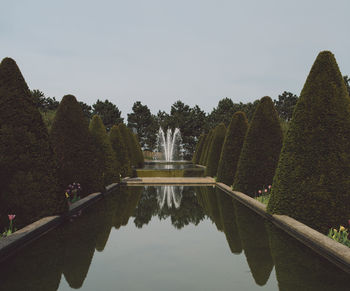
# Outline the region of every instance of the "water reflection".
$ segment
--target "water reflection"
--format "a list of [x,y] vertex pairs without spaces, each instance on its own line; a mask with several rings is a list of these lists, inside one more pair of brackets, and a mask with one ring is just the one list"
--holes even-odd
[[[159,221],[170,218],[171,228],[181,229],[188,225],[196,226],[208,219],[212,220],[218,230],[226,235],[227,246],[233,255],[228,258],[234,262],[243,256],[242,269],[249,269],[255,286],[264,286],[270,290],[347,290],[350,283],[350,276],[318,256],[295,240],[265,221],[259,216],[218,189],[210,187],[185,187],[169,190],[161,187],[144,187],[123,188],[99,202],[72,222],[67,223],[51,232],[22,251],[0,266],[0,290],[16,290],[57,290],[65,280],[72,289],[84,288],[88,283],[89,271],[92,265],[97,264],[94,259],[95,251],[104,252],[112,232],[118,231],[125,226],[134,226],[131,232],[135,232],[135,227],[142,228],[154,218]],[[253,290],[251,284],[247,283],[246,287],[237,289]],[[240,270],[233,268],[228,270],[233,275]],[[99,265],[95,267],[102,271],[105,265]],[[128,264],[122,260],[114,264]],[[118,281],[111,285],[118,289]],[[207,261],[208,265],[215,265],[215,262]],[[128,257],[136,250],[130,249]],[[271,281],[275,282],[275,287],[267,282]],[[272,272],[274,265],[276,275]],[[232,289],[237,288],[233,284]],[[182,232],[176,234],[181,236]]]
[[161,187],[157,188],[157,193],[158,197],[157,198],[160,209],[161,209],[165,206],[165,201],[167,202],[167,206],[168,208],[172,208],[173,204],[176,209],[180,207],[181,202],[182,198],[183,186],[176,187],[172,186],[159,186]]

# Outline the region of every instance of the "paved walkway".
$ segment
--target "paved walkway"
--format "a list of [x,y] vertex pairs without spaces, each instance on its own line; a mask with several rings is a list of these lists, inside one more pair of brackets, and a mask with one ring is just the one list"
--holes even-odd
[[148,184],[146,185],[163,184],[172,184],[193,185],[213,185],[215,184],[215,180],[211,177],[140,177],[138,178],[126,178],[122,180],[122,183],[125,184],[132,186],[133,185],[137,186],[138,185],[143,185]]

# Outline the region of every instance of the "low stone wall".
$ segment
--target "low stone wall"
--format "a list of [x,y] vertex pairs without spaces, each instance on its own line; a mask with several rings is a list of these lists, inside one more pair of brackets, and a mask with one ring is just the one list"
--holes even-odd
[[77,214],[81,210],[88,207],[103,198],[104,195],[108,195],[110,193],[120,184],[117,183],[106,186],[106,191],[103,193],[99,192],[97,193],[93,193],[81,199],[70,206],[68,211],[60,216],[55,216],[45,217],[15,232],[9,236],[0,239],[0,262],[5,260],[19,250],[28,244],[39,238],[46,233],[51,230],[55,228],[61,224],[66,220]]
[[288,216],[282,215],[271,215],[266,212],[266,206],[262,203],[241,192],[234,191],[228,186],[222,183],[216,183],[217,186],[228,194],[248,207],[262,216],[268,219],[278,227],[318,253],[319,254],[345,271],[350,273],[350,248],[335,241],[321,233],[294,219]]

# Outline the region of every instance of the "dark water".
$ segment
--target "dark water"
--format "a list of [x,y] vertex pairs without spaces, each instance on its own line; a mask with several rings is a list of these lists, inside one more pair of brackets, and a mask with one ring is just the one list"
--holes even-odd
[[68,222],[27,247],[0,267],[0,290],[70,290],[74,289],[107,291],[112,290],[280,290],[284,291],[315,290],[350,290],[350,276],[337,268],[265,221],[260,217],[219,190],[211,187],[164,187],[134,187],[122,188],[90,208],[72,222]]

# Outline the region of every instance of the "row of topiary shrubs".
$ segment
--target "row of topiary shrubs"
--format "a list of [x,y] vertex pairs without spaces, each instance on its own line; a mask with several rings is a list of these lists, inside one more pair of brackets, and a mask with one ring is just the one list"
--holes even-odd
[[225,133],[224,125],[220,125],[200,138],[193,161],[206,166],[206,175],[217,176],[217,181],[232,185],[233,189],[255,197],[258,190],[272,185],[271,194],[267,209],[268,213],[288,215],[324,233],[331,227],[346,225],[350,215],[350,99],[343,79],[333,54],[327,51],[323,51],[318,56],[311,69],[296,106],[284,140],[279,120],[272,101],[269,97],[262,97],[249,125],[243,112],[235,113],[228,128]]
[[28,87],[15,61],[10,58],[4,58],[0,64],[0,179],[1,183],[0,192],[0,224],[1,230],[7,223],[7,214],[16,213],[16,226],[21,227],[43,217],[62,213],[67,210],[67,203],[64,193],[67,186],[74,182],[79,182],[82,189],[79,195],[84,196],[90,193],[104,190],[106,185],[120,181],[120,177],[132,176],[132,167],[143,167],[143,155],[136,135],[122,123],[113,127],[108,134],[99,116],[94,116],[89,124],[76,98],[71,95],[64,96],[59,106],[51,129],[49,133],[38,110],[35,106]]

